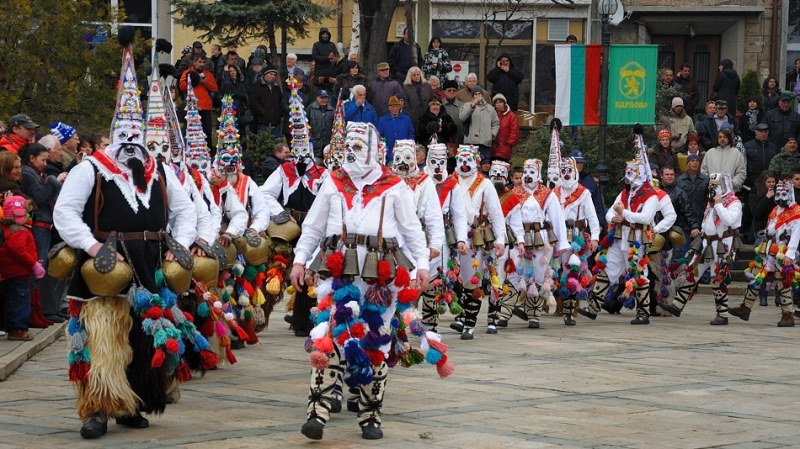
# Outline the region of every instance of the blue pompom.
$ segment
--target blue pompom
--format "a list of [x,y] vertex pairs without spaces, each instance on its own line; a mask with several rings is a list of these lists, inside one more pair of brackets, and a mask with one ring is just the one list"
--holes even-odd
[[353,300],[358,301],[360,297],[360,292],[358,288],[352,284],[346,284],[334,292],[333,298],[336,303],[347,302]]
[[427,351],[427,352],[425,356],[425,359],[427,363],[435,365],[438,364],[442,357],[442,354],[437,350],[432,348]]
[[196,332],[194,336],[194,348],[195,352],[199,352],[202,350],[207,350],[210,346],[208,341],[203,335],[198,332]]
[[150,299],[152,295],[144,289],[140,289],[135,292],[134,297],[134,308],[140,311],[150,307]]
[[170,309],[177,303],[177,298],[176,294],[166,287],[162,287],[159,291],[159,294],[164,301],[165,305],[165,308]]
[[636,303],[636,298],[635,293],[629,296],[625,301],[623,305],[624,307],[628,309],[632,309],[635,307]]
[[318,312],[315,319],[315,323],[318,324],[329,321],[330,317],[330,311],[328,310]]
[[73,317],[69,319],[68,330],[68,334],[73,335],[83,330],[83,327],[80,321],[77,317]]

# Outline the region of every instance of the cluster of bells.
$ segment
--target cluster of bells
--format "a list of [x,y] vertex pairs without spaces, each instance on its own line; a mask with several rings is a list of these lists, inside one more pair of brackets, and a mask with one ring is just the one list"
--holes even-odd
[[394,279],[398,266],[402,267],[411,272],[415,267],[399,247],[395,239],[384,240],[383,244],[370,244],[368,252],[362,265],[359,267],[356,241],[353,237],[342,239],[338,236],[332,236],[324,240],[320,245],[320,249],[310,265],[308,270],[316,272],[321,278],[327,278],[333,275],[327,262],[330,256],[344,248],[344,261],[342,275],[348,277],[360,277],[367,282],[376,282],[379,278],[378,269],[379,261],[384,260],[389,263],[389,279]]

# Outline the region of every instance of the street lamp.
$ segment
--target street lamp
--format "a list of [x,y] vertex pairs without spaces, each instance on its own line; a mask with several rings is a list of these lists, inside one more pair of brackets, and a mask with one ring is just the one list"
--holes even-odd
[[599,157],[596,169],[599,175],[601,183],[606,183],[608,180],[608,168],[605,163],[605,152],[607,117],[608,97],[610,38],[611,33],[609,23],[610,16],[614,15],[617,11],[619,4],[618,0],[598,0],[597,11],[602,26],[601,29],[601,79],[600,102]]

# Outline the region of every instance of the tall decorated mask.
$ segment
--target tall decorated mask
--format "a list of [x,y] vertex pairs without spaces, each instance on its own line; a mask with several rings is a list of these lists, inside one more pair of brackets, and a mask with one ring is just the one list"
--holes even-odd
[[456,156],[456,173],[461,177],[469,177],[478,172],[480,158],[477,146],[467,145],[461,145]]
[[579,171],[578,171],[575,159],[571,157],[562,158],[560,164],[560,171],[561,185],[568,191],[574,190],[579,181]]
[[416,159],[416,143],[412,140],[403,139],[396,141],[393,149],[394,157],[392,164],[392,171],[399,176],[404,178],[408,177],[412,177],[418,174],[419,170]]
[[774,200],[777,205],[783,208],[787,208],[795,203],[794,192],[794,188],[793,184],[791,180],[782,180],[776,183],[775,191]]
[[537,188],[541,181],[542,161],[538,159],[529,159],[524,162],[522,177],[522,184],[525,189],[532,192]]
[[201,173],[208,179],[209,179],[211,171],[211,161],[208,152],[197,152],[195,153],[186,153],[185,162],[188,167],[198,170]]
[[146,144],[147,146],[147,150],[151,157],[165,161],[172,161],[169,138],[167,135],[159,135],[155,136],[148,136]]
[[634,188],[638,188],[647,181],[647,177],[644,165],[635,159],[633,160],[629,160],[626,164],[624,179],[625,183]]
[[229,182],[233,182],[237,178],[241,165],[241,154],[233,148],[227,148],[217,153],[214,163],[214,170],[219,174],[225,177]]
[[447,161],[448,157],[447,152],[447,148],[445,144],[437,143],[428,146],[428,152],[424,169],[424,171],[430,175],[436,183],[441,183],[448,177],[447,166]]
[[375,169],[380,169],[382,147],[379,143],[379,133],[372,123],[351,122],[347,124],[345,142],[345,150],[342,165],[342,169],[352,178],[360,179],[367,175]]

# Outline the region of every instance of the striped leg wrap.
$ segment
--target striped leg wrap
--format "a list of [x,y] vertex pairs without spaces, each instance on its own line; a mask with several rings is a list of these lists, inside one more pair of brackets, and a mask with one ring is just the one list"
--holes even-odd
[[369,384],[360,386],[359,391],[359,410],[358,415],[359,425],[363,427],[370,419],[374,419],[379,425],[381,422],[381,411],[387,378],[388,368],[385,362],[381,362],[381,364],[372,366],[374,372],[373,381]]

